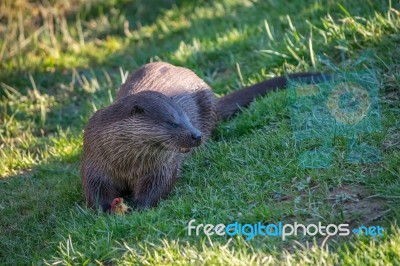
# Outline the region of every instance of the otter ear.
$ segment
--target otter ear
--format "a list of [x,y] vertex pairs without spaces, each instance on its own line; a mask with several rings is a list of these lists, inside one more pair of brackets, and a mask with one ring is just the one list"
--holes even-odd
[[138,105],[137,105],[133,106],[133,107],[131,111],[131,115],[139,114],[143,114],[145,111],[143,107]]

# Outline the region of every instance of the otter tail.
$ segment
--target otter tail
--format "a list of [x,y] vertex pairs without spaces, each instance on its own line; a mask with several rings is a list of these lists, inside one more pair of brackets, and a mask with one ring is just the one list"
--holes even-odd
[[294,80],[298,79],[304,82],[309,84],[316,83],[330,79],[329,75],[321,73],[313,73],[310,72],[306,73],[301,73],[289,74],[285,76],[276,77],[239,90],[231,93],[219,99],[217,103],[217,109],[218,119],[221,120],[228,118],[238,112],[240,108],[248,105],[258,96],[264,95],[271,91],[275,89],[281,89],[285,88],[288,80]]

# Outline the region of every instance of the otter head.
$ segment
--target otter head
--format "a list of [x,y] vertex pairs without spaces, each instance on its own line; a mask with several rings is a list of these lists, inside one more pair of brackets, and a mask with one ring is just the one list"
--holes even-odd
[[99,113],[94,115],[99,117],[96,119],[101,125],[101,131],[106,133],[112,141],[110,145],[123,146],[127,148],[131,147],[137,149],[143,147],[149,147],[183,153],[189,152],[192,148],[200,145],[202,141],[202,135],[200,131],[193,126],[186,114],[174,100],[158,92],[150,91],[143,91],[120,99],[108,107],[99,111]]

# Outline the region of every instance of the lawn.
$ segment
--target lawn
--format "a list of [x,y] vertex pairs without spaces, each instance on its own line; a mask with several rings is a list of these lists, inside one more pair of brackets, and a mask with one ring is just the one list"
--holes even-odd
[[[398,1],[247,0],[199,1],[180,0],[144,1],[113,0],[21,1],[3,0],[0,6],[0,265],[52,264],[57,265],[259,265],[400,265],[400,104],[400,5]],[[334,151],[331,165],[321,168],[303,168],[299,163],[299,157],[314,141],[302,143],[295,139],[291,121],[290,105],[286,91],[275,92],[260,98],[234,118],[219,124],[210,141],[185,161],[181,177],[170,197],[154,208],[123,216],[98,213],[85,207],[79,174],[83,130],[88,119],[95,111],[110,104],[126,74],[151,61],[164,61],[191,69],[208,83],[218,96],[281,74],[304,71],[342,71],[354,73],[373,71],[379,84],[380,130],[358,135],[357,141],[377,146],[381,155],[380,160],[372,163],[350,163],[345,160],[348,144],[345,137],[336,135],[331,144]],[[188,235],[187,225],[194,218],[196,224],[265,223],[350,224],[351,228],[359,226],[381,226],[385,230],[383,236],[350,235],[345,237],[293,236],[284,241],[280,238],[257,236],[247,242],[244,236]]]

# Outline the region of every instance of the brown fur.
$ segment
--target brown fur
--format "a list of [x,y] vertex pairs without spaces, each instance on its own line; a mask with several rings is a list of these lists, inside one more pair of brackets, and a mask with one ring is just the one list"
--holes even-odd
[[[280,77],[257,84],[230,94],[217,100],[209,86],[193,72],[187,69],[161,62],[147,64],[129,76],[127,80],[121,87],[118,93],[116,101],[111,105],[96,112],[90,119],[84,133],[84,148],[81,171],[84,192],[87,204],[94,208],[100,206],[107,212],[114,197],[129,196],[131,206],[138,208],[145,208],[153,206],[162,198],[168,195],[180,173],[181,163],[190,149],[199,145],[209,137],[218,119],[226,118],[237,112],[241,106],[247,106],[257,95],[262,95],[275,88],[286,86],[286,77]],[[303,74],[294,74],[288,77],[322,77],[317,73],[305,73]]]

